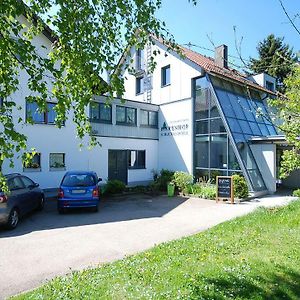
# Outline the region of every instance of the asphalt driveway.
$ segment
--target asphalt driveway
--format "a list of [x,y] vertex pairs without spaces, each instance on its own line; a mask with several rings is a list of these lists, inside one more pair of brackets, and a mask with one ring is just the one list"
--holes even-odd
[[216,203],[210,200],[176,198],[158,197],[153,198],[145,195],[139,195],[117,200],[104,202],[100,205],[98,214],[84,210],[70,212],[65,215],[59,215],[56,211],[55,201],[47,201],[43,212],[32,214],[22,221],[17,229],[13,231],[7,231],[0,229],[0,295],[1,299],[38,286],[47,280],[74,270],[95,266],[100,263],[112,261],[123,257],[152,247],[156,244],[196,233],[222,222],[247,213],[259,206],[282,205],[293,199],[288,197],[266,198],[235,205]]

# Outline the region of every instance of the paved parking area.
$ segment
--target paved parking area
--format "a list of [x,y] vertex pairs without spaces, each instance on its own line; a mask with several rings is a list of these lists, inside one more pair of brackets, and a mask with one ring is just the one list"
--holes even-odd
[[17,229],[13,231],[5,231],[0,228],[0,299],[33,288],[58,275],[62,275],[68,272],[123,258],[123,257],[152,247],[156,244],[200,232],[219,223],[250,212],[259,206],[270,206],[287,204],[293,197],[268,197],[234,205],[223,203],[216,204],[214,201],[195,198],[186,199],[182,198],[152,197],[144,195],[136,195],[120,200],[102,202],[98,214],[84,210],[71,212],[65,215],[59,215],[56,211],[55,201],[48,201],[43,212],[32,214],[22,221]]

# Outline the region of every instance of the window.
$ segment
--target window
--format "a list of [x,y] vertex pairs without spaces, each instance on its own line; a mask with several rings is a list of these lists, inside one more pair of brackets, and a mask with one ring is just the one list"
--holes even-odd
[[50,169],[54,169],[65,168],[65,153],[50,153],[49,159],[49,163]]
[[13,178],[8,180],[8,187],[10,191],[22,189],[25,187],[23,183],[20,178],[21,177],[15,177]]
[[266,88],[271,91],[274,91],[274,84],[271,82],[270,81],[266,81]]
[[138,70],[142,70],[143,64],[144,51],[141,49],[137,49],[136,52],[136,69]]
[[34,123],[51,124],[55,124],[56,113],[54,109],[54,108],[56,104],[48,102],[47,105],[47,110],[46,112],[42,112],[40,111],[37,103],[35,102],[27,102],[26,105],[26,117],[27,121],[31,121]]
[[34,182],[30,179],[28,177],[22,176],[21,179],[23,182],[26,188],[31,187],[34,185]]
[[139,77],[137,78],[136,79],[136,95],[143,93],[143,77]]
[[128,165],[129,169],[144,169],[145,167],[145,150],[129,150],[128,159]]
[[116,123],[119,124],[123,125],[136,126],[136,109],[134,108],[127,107],[121,106],[117,106],[116,109]]
[[90,118],[91,122],[108,123],[112,124],[112,110],[111,106],[104,103],[93,102],[91,105],[90,110]]
[[157,112],[144,110],[141,109],[140,112],[140,124],[143,126],[155,127],[156,129],[158,126],[158,114]]
[[41,154],[39,153],[34,153],[36,154],[32,157],[31,161],[30,161],[27,163],[28,164],[24,163],[24,168],[27,169],[37,169],[37,170],[41,168]]
[[161,86],[163,87],[169,85],[170,85],[170,65],[166,66],[161,69]]

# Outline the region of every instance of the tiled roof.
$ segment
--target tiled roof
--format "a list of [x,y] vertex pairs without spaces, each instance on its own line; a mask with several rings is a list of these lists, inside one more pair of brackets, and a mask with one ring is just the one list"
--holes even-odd
[[274,94],[275,93],[247,79],[245,75],[238,71],[234,69],[221,67],[216,64],[213,58],[205,56],[182,46],[180,46],[183,56],[198,65],[202,68],[208,73],[214,75],[224,77],[229,79],[254,88],[265,92]]

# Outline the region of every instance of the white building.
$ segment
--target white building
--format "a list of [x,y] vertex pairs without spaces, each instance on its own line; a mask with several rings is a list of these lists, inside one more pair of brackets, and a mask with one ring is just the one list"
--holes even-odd
[[[274,192],[276,188],[276,144],[273,139],[278,135],[275,127],[268,118],[268,113],[265,98],[273,92],[267,89],[274,80],[268,76],[259,76],[248,79],[242,74],[228,67],[227,62],[227,47],[223,45],[217,48],[215,60],[185,48],[181,48],[184,58],[173,51],[169,51],[162,41],[153,39],[155,44],[146,46],[144,50],[131,49],[124,59],[134,58],[135,73],[123,72],[127,79],[125,83],[125,104],[117,99],[109,106],[105,105],[106,98],[102,96],[95,96],[95,104],[91,106],[89,111],[93,132],[102,145],[91,150],[83,149],[79,151],[79,141],[76,137],[75,127],[71,116],[62,129],[56,128],[54,124],[55,114],[53,110],[55,99],[48,104],[49,112],[44,114],[38,114],[35,104],[25,103],[25,98],[30,92],[26,85],[26,73],[20,73],[20,89],[12,96],[14,101],[23,108],[15,114],[23,117],[27,115],[33,118],[35,124],[16,125],[18,129],[28,136],[28,148],[34,147],[38,153],[30,168],[25,168],[20,158],[15,159],[15,166],[12,170],[6,163],[3,167],[3,173],[17,172],[23,173],[40,183],[42,188],[57,188],[66,170],[93,170],[104,179],[119,179],[130,185],[148,184],[153,178],[153,172],[161,169],[180,170],[191,173],[197,178],[212,179],[217,175],[243,174],[253,192]],[[43,45],[50,49],[52,41],[45,35],[41,35],[34,40],[35,45]],[[152,75],[148,70],[149,59],[154,50],[159,53],[155,58],[157,65]],[[257,111],[263,111],[263,115],[257,115]]]

